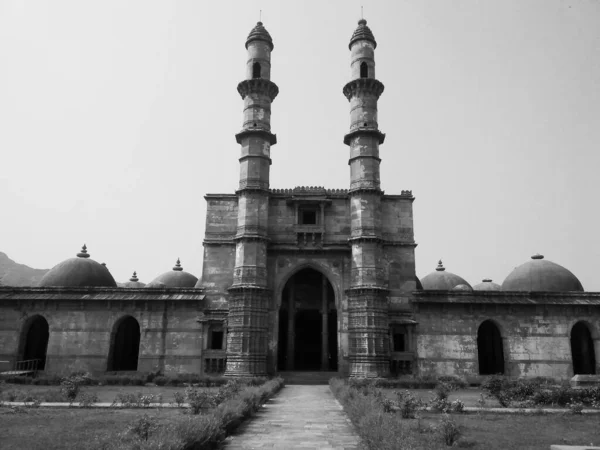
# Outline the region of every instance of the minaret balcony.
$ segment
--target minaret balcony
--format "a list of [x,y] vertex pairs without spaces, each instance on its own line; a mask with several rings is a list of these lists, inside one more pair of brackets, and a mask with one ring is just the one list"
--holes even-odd
[[373,78],[358,78],[347,83],[343,88],[343,92],[347,99],[350,101],[352,97],[359,96],[375,96],[378,100],[384,89],[384,84]]
[[364,136],[366,135],[373,136],[379,140],[379,144],[383,144],[385,139],[385,133],[383,133],[376,128],[370,127],[358,127],[350,132],[344,136],[344,141],[343,141],[345,145],[349,145],[354,138],[358,136]]
[[251,94],[256,94],[267,95],[272,102],[278,94],[278,86],[274,83],[269,80],[261,78],[254,78],[240,82],[237,87],[238,93],[241,95],[242,99]]

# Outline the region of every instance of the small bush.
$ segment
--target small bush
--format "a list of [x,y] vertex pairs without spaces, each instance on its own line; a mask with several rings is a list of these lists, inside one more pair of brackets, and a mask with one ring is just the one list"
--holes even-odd
[[577,402],[567,404],[571,413],[575,415],[582,415],[584,405],[582,404],[584,403]]
[[173,393],[174,400],[178,407],[182,407],[183,403],[185,403],[185,394],[179,391],[177,391]]
[[167,384],[168,380],[168,378],[164,376],[158,376],[154,378],[153,381],[157,386],[164,386]]
[[147,441],[151,434],[158,428],[157,421],[156,417],[151,417],[146,414],[143,416],[133,421],[127,428],[127,432],[142,440]]
[[459,427],[455,421],[451,419],[449,415],[444,414],[441,421],[438,429],[444,443],[448,446],[453,446],[457,441],[460,436],[460,431]]
[[215,396],[211,393],[209,391],[199,390],[192,388],[187,388],[185,392],[187,402],[189,403],[190,412],[195,415],[199,414],[203,409],[208,409],[215,405]]
[[79,392],[82,385],[87,382],[88,376],[79,374],[74,374],[64,378],[61,381],[61,392],[64,397],[71,403],[75,400]]
[[464,407],[465,409],[465,404],[459,398],[451,403],[451,411],[455,413],[463,413],[465,412]]
[[92,393],[84,392],[79,397],[79,406],[83,408],[89,408],[99,401],[98,396],[96,393]]
[[418,411],[422,409],[424,405],[421,399],[411,394],[409,391],[405,390],[406,391],[398,391],[396,394],[397,398],[399,410],[402,418],[407,419],[411,419],[415,418]]

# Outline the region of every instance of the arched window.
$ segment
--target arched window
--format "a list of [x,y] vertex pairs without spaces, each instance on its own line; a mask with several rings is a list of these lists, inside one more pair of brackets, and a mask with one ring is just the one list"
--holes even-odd
[[45,318],[41,316],[34,316],[27,321],[23,329],[23,334],[22,339],[24,339],[21,356],[21,360],[24,361],[38,360],[37,365],[37,370],[45,370],[46,355],[49,337],[49,325]]
[[360,65],[360,77],[363,78],[367,78],[368,76],[368,66],[366,62],[362,62]]
[[253,71],[252,78],[260,78],[261,76],[261,68],[260,63],[256,62],[253,65]]
[[111,345],[108,362],[107,371],[136,371],[138,367],[138,362],[140,338],[140,326],[136,319],[130,316],[126,316],[118,321],[115,325],[111,338]]
[[479,327],[477,335],[477,340],[479,367],[479,371],[480,375],[504,374],[504,360],[502,338],[498,328],[491,320],[486,320]]
[[574,375],[581,374],[596,374],[596,364],[594,347],[594,343],[589,329],[586,324],[582,322],[578,322],[572,328],[570,341],[571,345],[572,358]]

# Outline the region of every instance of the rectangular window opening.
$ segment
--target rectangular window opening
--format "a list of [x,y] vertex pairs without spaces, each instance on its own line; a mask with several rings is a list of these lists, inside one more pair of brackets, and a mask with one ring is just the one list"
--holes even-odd
[[222,350],[223,348],[223,336],[224,332],[222,331],[212,331],[211,334],[210,350]]
[[405,335],[402,333],[394,333],[393,336],[393,343],[394,351],[397,352],[402,352],[406,351],[405,346]]
[[300,217],[299,217],[301,226],[302,225],[316,225],[317,223],[317,211],[315,210],[301,210],[300,213]]

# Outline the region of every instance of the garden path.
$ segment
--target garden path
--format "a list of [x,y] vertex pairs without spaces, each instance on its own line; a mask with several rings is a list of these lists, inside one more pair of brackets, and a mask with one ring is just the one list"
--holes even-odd
[[224,448],[228,450],[279,449],[359,449],[359,438],[341,406],[331,392],[329,386],[319,385],[291,385],[285,387],[258,412],[255,417],[241,426],[235,434],[227,438]]

